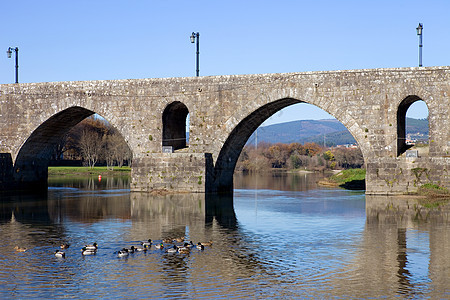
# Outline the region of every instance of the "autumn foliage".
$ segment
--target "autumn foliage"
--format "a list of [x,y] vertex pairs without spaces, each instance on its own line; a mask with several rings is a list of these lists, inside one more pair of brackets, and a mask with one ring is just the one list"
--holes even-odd
[[309,143],[301,144],[297,143],[285,144],[279,143],[275,144],[261,143],[256,147],[253,145],[247,145],[243,148],[236,167],[236,171],[241,171],[256,172],[274,168],[293,169],[306,169],[313,170],[336,169],[358,168],[363,166],[364,162],[361,151],[356,148],[324,148],[315,143]]

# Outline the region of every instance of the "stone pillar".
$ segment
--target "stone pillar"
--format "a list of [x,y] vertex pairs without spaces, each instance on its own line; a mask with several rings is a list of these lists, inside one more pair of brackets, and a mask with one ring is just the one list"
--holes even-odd
[[209,185],[213,168],[211,155],[202,153],[152,153],[145,157],[137,158],[133,160],[130,189],[131,191],[154,192],[163,192],[167,191],[174,192],[195,192],[202,193],[209,192]]

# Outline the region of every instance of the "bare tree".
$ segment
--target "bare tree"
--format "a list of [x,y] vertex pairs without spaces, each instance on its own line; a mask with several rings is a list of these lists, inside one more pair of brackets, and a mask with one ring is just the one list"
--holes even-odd
[[98,160],[103,146],[102,139],[101,135],[97,132],[84,129],[82,133],[79,141],[79,145],[82,153],[84,157],[87,161],[90,168],[93,168]]
[[130,149],[128,145],[121,136],[117,133],[114,137],[114,142],[115,148],[114,146],[113,154],[118,167],[122,167],[124,163],[124,161],[126,161],[130,162],[132,154]]

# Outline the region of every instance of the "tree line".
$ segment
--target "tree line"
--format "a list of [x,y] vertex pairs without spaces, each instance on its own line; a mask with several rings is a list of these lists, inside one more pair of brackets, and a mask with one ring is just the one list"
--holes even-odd
[[96,165],[106,165],[110,170],[115,166],[121,167],[125,164],[131,165],[132,152],[123,138],[118,131],[105,120],[94,116],[92,116],[85,119],[72,128],[66,135],[62,137],[55,149],[52,159],[52,164],[62,164],[62,161],[76,161],[86,166],[93,167]]
[[265,143],[260,143],[256,146],[252,145],[246,145],[243,149],[238,160],[236,167],[236,171],[251,172],[256,172],[268,170],[274,168],[291,169],[304,169],[321,171],[327,169],[338,169],[359,168],[363,167],[364,163],[363,157],[359,148],[324,148],[315,143],[307,143],[303,144],[297,143],[285,144],[279,143],[275,144]]
[[[303,144],[297,143],[286,144],[280,143],[274,144],[263,142],[257,145],[247,144],[242,150],[236,166],[236,171],[252,172],[265,171],[273,168],[286,169],[302,169],[315,170],[361,168],[364,164],[362,153],[358,148],[325,148],[313,142]],[[121,167],[125,164],[130,165],[132,158],[132,152],[119,132],[105,120],[95,116],[91,116],[85,119],[71,129],[66,135],[61,138],[60,142],[55,148],[51,164],[56,165],[61,165],[70,161],[91,167],[98,165],[106,165],[110,170],[115,166]]]

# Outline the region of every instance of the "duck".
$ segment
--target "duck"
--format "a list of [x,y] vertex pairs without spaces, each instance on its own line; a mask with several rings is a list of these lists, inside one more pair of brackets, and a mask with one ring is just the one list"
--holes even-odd
[[185,239],[184,235],[183,237],[175,238],[174,242],[175,241],[180,243],[183,242]]
[[97,242],[96,244],[95,242],[91,245],[85,245],[86,250],[97,250],[98,248]]
[[24,252],[28,249],[20,247],[19,246],[15,246],[14,248],[16,252]]
[[180,249],[181,248],[186,248],[188,249],[194,246],[195,246],[192,242],[192,241],[189,243],[185,242],[182,246],[176,246]]
[[184,247],[185,246],[178,248],[178,252],[182,254],[186,254],[190,253],[190,248]]
[[84,247],[81,249],[82,255],[94,255],[96,254],[96,250],[90,249],[86,249],[88,248]]
[[148,249],[148,247],[149,246],[145,245],[141,248],[142,247],[134,247],[134,250],[138,252],[145,251],[149,250]]
[[191,241],[189,243],[185,243],[184,246],[190,248],[194,247],[197,245],[193,245],[195,244]]
[[166,250],[167,253],[176,253],[178,250],[176,246],[174,244],[174,246]]
[[55,254],[56,257],[61,258],[65,258],[65,252],[58,250],[56,250],[54,254]]
[[166,238],[161,241],[164,243],[170,243],[175,239],[168,238]]
[[163,243],[159,243],[161,244],[156,244],[155,247],[157,249],[163,249],[164,247]]
[[142,241],[141,244],[143,246],[147,246],[147,247],[151,246],[152,242],[152,241],[153,240],[149,239],[146,241]]
[[130,255],[129,254],[128,249],[124,248],[123,249],[118,251],[118,257],[122,257]]
[[207,242],[201,242],[200,244],[204,246],[212,246],[213,242],[211,241]]
[[201,243],[197,243],[199,244],[196,246],[197,249],[203,251],[204,249],[204,245],[201,244]]
[[61,250],[62,249],[66,249],[70,247],[70,244],[66,243],[64,243],[60,245]]

